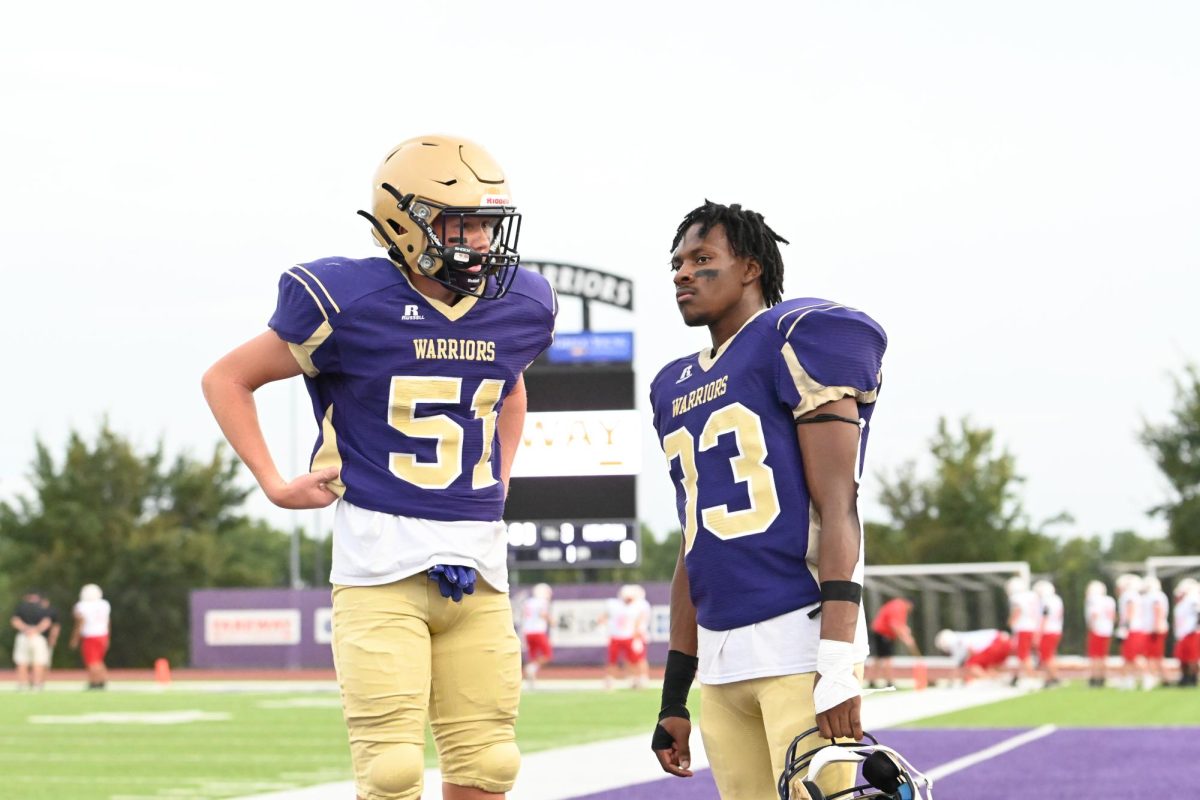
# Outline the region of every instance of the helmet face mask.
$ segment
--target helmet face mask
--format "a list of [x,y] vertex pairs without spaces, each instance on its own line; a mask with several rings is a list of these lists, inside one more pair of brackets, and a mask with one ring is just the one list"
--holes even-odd
[[[812,728],[794,739],[786,755],[785,766],[777,784],[780,800],[867,800],[873,798],[880,800],[932,800],[932,780],[921,774],[900,754],[879,742],[870,733],[864,733],[865,742],[837,741],[801,754],[796,753],[800,742],[818,732],[818,728]],[[861,764],[865,783],[841,790],[831,794],[825,794],[816,783],[821,772],[831,765],[846,762]]]
[[485,299],[498,299],[508,291],[519,264],[518,243],[521,219],[510,199],[505,178],[498,164],[483,149],[466,140],[438,135],[407,140],[393,150],[380,166],[375,176],[372,212],[358,212],[372,223],[375,242],[387,248],[390,259],[436,282],[457,294]]

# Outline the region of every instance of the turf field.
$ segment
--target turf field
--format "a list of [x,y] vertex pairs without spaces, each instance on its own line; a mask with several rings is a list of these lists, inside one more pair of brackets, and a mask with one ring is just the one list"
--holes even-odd
[[1016,728],[1053,724],[1059,727],[1079,727],[1094,728],[1197,726],[1196,736],[1200,737],[1200,691],[1167,687],[1148,692],[1111,689],[1093,689],[1083,685],[1069,685],[1035,692],[1005,702],[971,708],[949,714],[925,718],[906,727],[945,728],[966,728],[983,727]]
[[[216,800],[349,780],[350,767],[337,695],[330,691],[192,691],[180,686],[167,691],[5,693],[0,699],[0,799],[11,800]],[[1066,784],[1080,796],[1191,796],[1179,785],[1200,786],[1200,761],[1172,757],[1170,747],[1200,737],[1200,691],[1168,688],[1147,692],[1067,686],[925,719],[875,733],[937,779],[938,800],[992,800],[1057,798]],[[658,702],[657,690],[608,692],[545,691],[525,694],[517,729],[523,753],[643,734]],[[700,770],[694,780],[663,779],[648,762],[643,782],[586,796],[593,800],[718,800],[709,770]],[[915,704],[929,706],[928,694],[904,692]],[[625,759],[648,757],[640,740]],[[554,798],[585,794],[562,786]]]
[[[128,691],[9,693],[0,698],[0,799],[9,800],[148,800],[154,798],[205,800],[241,796],[352,778],[338,696],[332,692],[189,692],[183,687],[162,693]],[[556,692],[525,693],[517,726],[520,747],[525,753],[644,732],[658,704],[658,691]],[[432,745],[427,748],[427,763],[434,764]]]

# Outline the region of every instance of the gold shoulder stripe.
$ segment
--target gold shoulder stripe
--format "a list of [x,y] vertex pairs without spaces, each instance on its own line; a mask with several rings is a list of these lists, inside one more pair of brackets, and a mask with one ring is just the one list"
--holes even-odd
[[320,347],[333,331],[331,324],[327,321],[320,325],[306,341],[301,344],[288,343],[289,348],[305,375],[311,378],[317,377],[319,372],[312,360],[312,354]]
[[329,319],[324,307],[319,299],[305,281],[290,271],[287,274],[303,286],[306,292],[310,295],[327,323]]
[[797,418],[825,404],[846,397],[853,397],[859,403],[866,405],[877,401],[878,389],[865,392],[849,386],[824,386],[806,372],[789,342],[785,342],[780,350],[800,397],[800,402],[793,410],[793,417]]
[[295,269],[301,270],[313,280],[321,290],[329,301],[335,312],[340,313],[340,308],[334,300],[328,290],[318,278],[311,272],[301,265],[296,265]]

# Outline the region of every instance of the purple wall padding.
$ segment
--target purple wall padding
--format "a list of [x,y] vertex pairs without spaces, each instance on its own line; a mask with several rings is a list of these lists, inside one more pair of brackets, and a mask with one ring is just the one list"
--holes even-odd
[[[196,668],[331,668],[334,662],[328,640],[328,621],[331,602],[329,589],[207,589],[192,591],[190,601],[190,665]],[[555,651],[553,663],[566,666],[602,665],[605,661],[607,637],[595,622],[596,612],[603,606],[601,601],[617,596],[620,584],[555,585],[552,606],[554,622],[551,638]],[[206,620],[211,622],[223,613],[225,621],[242,620],[249,628],[258,623],[266,627],[299,613],[298,640],[294,643],[258,644],[217,644],[223,637],[214,631],[215,642],[207,636]],[[669,629],[669,583],[643,584],[653,611],[650,628],[649,659],[654,665],[665,662]],[[532,589],[531,585],[513,585],[514,610]],[[266,629],[265,638],[271,638],[271,631]]]

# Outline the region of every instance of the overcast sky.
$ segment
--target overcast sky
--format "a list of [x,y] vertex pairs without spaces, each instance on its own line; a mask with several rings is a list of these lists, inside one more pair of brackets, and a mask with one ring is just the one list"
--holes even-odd
[[[786,238],[786,294],[833,298],[871,313],[891,335],[864,486],[865,518],[882,520],[877,473],[925,456],[939,416],[993,427],[1027,479],[1022,494],[1035,521],[1066,510],[1078,520],[1059,533],[1160,532],[1144,511],[1167,497],[1166,485],[1136,438],[1143,420],[1164,420],[1174,396],[1170,375],[1200,357],[1200,195],[1200,6],[1190,2],[855,2],[787,3],[726,2],[140,3],[118,2],[23,3],[8,7],[0,34],[0,251],[8,348],[0,447],[0,497],[23,491],[36,435],[57,451],[72,427],[92,436],[103,417],[140,444],[207,456],[220,434],[200,395],[199,376],[216,357],[266,328],[281,270],[322,256],[379,256],[361,217],[376,164],[395,142],[430,131],[459,134],[482,142],[505,167],[524,218],[521,253],[626,274],[636,281],[636,314],[597,314],[603,326],[636,330],[639,404],[661,364],[707,344],[707,331],[684,328],[674,307],[667,252],[678,219],[706,198],[755,208]],[[303,391],[296,382],[259,392],[267,434],[282,465],[308,450],[317,429],[307,417],[290,429],[290,405]],[[672,490],[647,418],[640,514],[659,533],[675,526]],[[579,324],[566,300],[560,329]],[[266,501],[256,497],[251,511],[270,515]]]

